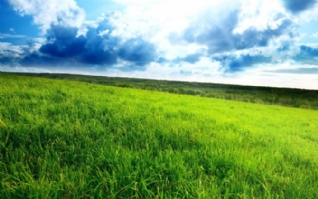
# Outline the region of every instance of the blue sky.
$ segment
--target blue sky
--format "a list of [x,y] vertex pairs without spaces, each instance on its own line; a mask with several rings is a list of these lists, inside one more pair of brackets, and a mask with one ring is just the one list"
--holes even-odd
[[197,0],[193,1],[167,0],[97,0],[93,1],[81,0],[47,0],[41,2],[37,0],[2,0],[0,4],[0,71],[29,72],[50,72],[113,76],[222,83],[263,86],[288,87],[314,89],[318,89],[318,0],[236,0]]

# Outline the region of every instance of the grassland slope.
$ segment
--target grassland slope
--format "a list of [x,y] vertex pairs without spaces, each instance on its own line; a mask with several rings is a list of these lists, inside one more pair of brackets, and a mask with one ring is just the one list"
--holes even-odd
[[262,87],[256,86],[249,86],[233,85],[209,83],[187,82],[143,79],[114,77],[96,76],[65,74],[32,73],[16,73],[20,75],[31,76],[36,76],[48,78],[68,80],[79,81],[120,87],[133,88],[164,92],[179,94],[190,95],[213,98],[241,101],[262,104],[280,105],[284,106],[305,108],[318,110],[318,90],[312,90],[285,88]]
[[0,198],[180,198],[318,198],[318,112],[313,110],[256,104],[148,91],[126,88],[121,88],[61,80],[53,80],[4,74],[0,74]]

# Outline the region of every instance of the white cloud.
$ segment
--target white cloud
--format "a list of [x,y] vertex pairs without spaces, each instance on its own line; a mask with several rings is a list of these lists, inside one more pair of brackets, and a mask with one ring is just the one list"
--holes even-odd
[[13,58],[20,57],[24,52],[24,48],[28,47],[26,46],[18,45],[14,45],[10,43],[6,42],[0,42],[0,58],[2,57],[6,57]]
[[34,38],[36,39],[32,39],[31,43],[28,45],[14,45],[10,43],[6,42],[0,42],[0,58],[7,58],[11,59],[16,58],[20,58],[26,55],[27,54],[38,51],[38,50],[45,41],[45,39],[41,38]]
[[[100,72],[99,74],[104,75],[110,76],[125,77],[132,77],[154,79],[171,80],[192,81],[207,82],[211,82],[211,78],[220,77],[222,76],[222,72],[219,70],[221,66],[218,62],[213,61],[209,58],[203,57],[197,63],[193,64],[182,62],[176,64],[170,63],[157,63],[153,62],[149,64],[146,70],[132,71],[127,72],[119,69],[121,68],[110,68],[105,71]],[[185,73],[190,73],[187,75],[183,74]]]
[[303,12],[302,12],[298,15],[294,16],[294,20],[299,22],[297,23],[300,23],[309,22],[315,20],[317,21],[318,19],[318,14],[317,16],[318,10],[318,3],[315,4],[309,9]]
[[[224,10],[232,10],[239,5],[239,3],[227,0],[223,1],[210,0],[212,1],[200,0],[179,1],[177,0],[155,0],[151,1],[143,0],[116,0],[117,2],[125,4],[127,6],[116,22],[123,22],[118,26],[126,25],[125,28],[130,31],[121,31],[120,34],[140,34],[148,36],[154,33],[166,36],[172,32],[180,33],[193,21],[203,13],[208,10],[214,12],[210,12],[209,15],[213,15],[215,19],[222,14]],[[216,11],[222,10],[222,12],[216,12]]]
[[183,42],[171,42],[171,36],[180,37],[182,33],[191,23],[195,23],[198,19],[207,17],[211,20],[216,20],[225,13],[240,6],[240,1],[234,2],[229,0],[223,1],[214,0],[210,1],[202,0],[191,0],[187,1],[169,0],[155,0],[151,1],[145,0],[114,0],[126,6],[124,10],[115,14],[111,22],[116,28],[112,33],[112,35],[128,39],[134,37],[140,37],[154,44],[155,44],[160,56],[172,59],[179,57],[184,57],[190,54],[207,50],[206,46],[202,45],[182,43]]
[[0,39],[9,38],[24,38],[27,36],[23,35],[9,34],[1,34],[0,32]]
[[[233,1],[227,0],[214,0],[210,1],[202,0],[190,0],[186,1],[170,0],[115,0],[116,2],[121,3],[126,6],[125,10],[116,14],[112,22],[117,28],[112,34],[124,38],[136,37],[140,36],[149,41],[155,44],[161,56],[171,59],[182,57],[198,52],[205,51],[208,47],[205,45],[190,45],[181,41],[171,42],[171,37],[180,38],[185,29],[190,25],[197,24],[196,26],[201,27],[202,31],[206,30],[203,23],[207,23],[207,25],[213,24],[217,26],[223,26],[224,20],[232,10],[236,10],[240,11],[238,24],[232,33],[240,34],[249,28],[253,28],[260,32],[269,29],[276,30],[283,22],[283,20],[292,18],[284,8],[280,1],[244,0]],[[269,46],[268,49],[262,48],[262,52],[273,52],[280,44],[280,42],[289,40],[291,43],[292,39],[281,36],[285,38],[273,38],[274,43]]]
[[19,72],[20,74],[20,72],[24,73],[22,72],[31,73],[49,73],[53,71],[50,70],[45,68],[29,67],[13,66],[2,65],[0,62],[0,71],[13,72]]
[[297,69],[297,63],[285,62],[279,65],[280,66],[269,64],[259,67],[253,68],[243,73],[226,74],[226,75],[219,71],[220,65],[218,62],[214,62],[206,58],[204,58],[194,65],[185,63],[172,67],[167,63],[165,64],[151,63],[145,71],[133,71],[125,72],[111,68],[104,71],[92,72],[85,72],[85,74],[96,75],[101,75],[119,77],[146,78],[150,79],[169,80],[203,82],[245,85],[279,87],[283,87],[307,89],[318,89],[318,80],[315,74],[297,74],[297,75],[289,73],[277,73],[276,70],[281,69],[290,69],[292,68]]
[[[116,2],[121,3],[127,7],[121,12],[116,12],[111,19],[111,23],[117,28],[111,33],[115,36],[127,39],[140,36],[149,41],[155,44],[160,56],[170,60],[183,57],[200,52],[202,55],[206,54],[207,46],[195,43],[190,44],[181,40],[180,38],[183,32],[191,25],[201,21],[210,23],[218,26],[222,26],[223,20],[231,11],[236,10],[240,11],[238,23],[233,33],[241,33],[250,28],[254,28],[258,31],[270,30],[274,30],[280,27],[284,20],[290,20],[297,23],[307,19],[312,12],[310,11],[300,16],[294,16],[285,9],[280,1],[243,0],[235,1],[228,0],[224,1],[188,0],[190,1],[166,0],[115,0]],[[271,68],[292,67],[286,64],[284,60],[289,59],[299,52],[299,47],[293,44],[300,38],[287,34],[283,34],[278,37],[272,39],[267,46],[248,48],[243,50],[227,52],[222,54],[234,55],[238,56],[243,54],[257,55],[261,54],[267,57],[271,57],[275,64],[262,64],[256,67],[245,68],[244,72],[228,76],[224,76],[220,70],[222,67],[220,62],[213,61],[207,56],[201,57],[199,61],[193,64],[184,62],[176,63],[152,63],[148,65],[146,71],[130,71],[129,74],[113,68],[108,70],[107,73],[116,76],[144,77],[149,78],[162,79],[215,82],[226,83],[238,83],[250,85],[265,85],[269,86],[286,85],[290,87],[301,87],[301,84],[291,82],[287,83],[288,78],[292,78],[292,74],[279,74],[272,72],[263,72],[264,68]],[[288,50],[278,52],[277,49],[284,47],[285,43]],[[296,32],[293,25],[289,33]],[[270,76],[274,76],[279,80],[273,81]],[[170,39],[176,37],[176,42],[174,42]],[[186,75],[179,72],[183,70]],[[285,77],[286,83],[283,82]]]
[[[109,23],[114,26],[114,30],[105,29],[98,32],[99,36],[106,35],[111,32],[111,36],[120,37],[122,43],[129,39],[141,37],[145,40],[155,45],[159,56],[167,60],[160,63],[151,62],[142,70],[125,72],[121,69],[128,67],[121,62],[113,67],[108,67],[101,71],[100,67],[84,69],[78,73],[101,75],[104,71],[104,75],[162,79],[209,82],[239,84],[269,86],[282,85],[288,87],[314,88],[318,83],[314,76],[304,74],[297,76],[293,74],[278,73],[274,70],[296,68],[298,63],[291,63],[284,61],[290,59],[300,51],[299,46],[296,45],[301,36],[291,35],[296,31],[294,25],[317,18],[318,8],[316,7],[309,11],[303,12],[297,16],[285,10],[281,1],[264,0],[189,0],[185,1],[175,0],[113,0],[127,7],[123,10],[107,15],[103,15],[95,21],[85,21],[85,12],[77,6],[75,0],[8,0],[21,15],[31,15],[35,23],[41,26],[43,33],[53,24],[60,24],[79,28],[78,35],[85,35],[90,27],[96,27],[102,23]],[[242,55],[260,55],[272,58],[272,64],[261,63],[256,67],[251,67],[242,66],[245,71],[223,75],[221,62],[213,60],[214,53],[208,54],[209,44],[202,42],[189,42],[184,40],[183,35],[186,29],[196,24],[200,29],[193,34],[201,34],[200,30],[208,33],[203,35],[208,39],[215,40],[222,38],[222,34],[218,35],[220,38],[212,38],[208,31],[212,32],[214,27],[229,30],[223,27],[230,26],[226,19],[230,12],[239,9],[238,22],[232,22],[236,26],[232,33],[224,34],[230,37],[234,34],[240,35],[250,28],[257,31],[273,31],[279,28],[285,20],[291,20],[293,24],[281,34],[273,33],[264,46],[251,44],[241,49],[229,48],[225,51],[218,51],[219,55],[224,55],[238,57]],[[7,43],[0,43],[0,55],[7,56],[14,54],[18,57],[23,55],[25,48]],[[201,55],[195,63],[188,63],[181,59],[197,53]],[[46,41],[42,40],[36,41],[32,49],[36,50]],[[0,34],[0,38],[20,37],[23,35]],[[75,72],[70,69],[53,69],[48,70],[55,72]],[[36,68],[15,68],[14,70],[40,71]],[[318,32],[310,36],[318,39]],[[173,62],[180,57],[180,62]],[[277,49],[284,48],[288,49],[279,51]],[[305,77],[307,81],[301,82]],[[255,39],[251,42],[259,41]],[[242,39],[248,40],[248,37]]]
[[318,31],[310,36],[313,37],[311,38],[315,38],[318,39]]
[[242,4],[240,16],[239,15],[240,20],[238,24],[238,25],[234,31],[236,33],[241,33],[247,29],[251,28],[252,27],[260,31],[267,29],[269,27],[273,29],[277,28],[280,22],[279,20],[275,19],[276,18],[278,14],[284,14],[285,12],[284,8],[282,6],[279,2],[280,1],[271,1],[251,0],[244,0],[246,1],[242,1]]
[[13,6],[14,10],[18,11],[22,15],[29,15],[33,16],[34,23],[40,25],[43,32],[50,28],[50,24],[59,24],[68,26],[79,27],[81,26],[85,18],[85,13],[83,9],[79,8],[74,0],[44,0],[46,1],[38,0],[8,0],[11,5]]

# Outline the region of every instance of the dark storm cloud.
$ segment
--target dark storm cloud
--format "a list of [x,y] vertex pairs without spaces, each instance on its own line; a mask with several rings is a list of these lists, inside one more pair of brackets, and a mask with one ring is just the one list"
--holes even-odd
[[284,3],[285,8],[294,14],[297,14],[301,12],[312,8],[317,2],[317,0],[283,0],[283,5]]
[[292,21],[283,18],[283,15],[277,15],[275,20],[281,20],[281,23],[274,29],[269,27],[264,30],[258,30],[252,27],[246,30],[240,34],[233,33],[238,23],[239,11],[232,11],[220,24],[215,24],[208,20],[204,21],[200,21],[192,25],[184,31],[183,38],[189,43],[197,43],[202,45],[207,45],[209,54],[221,53],[230,51],[237,50],[249,49],[255,47],[264,47],[268,46],[271,40],[286,34],[290,37],[293,37],[291,29],[293,25]]
[[225,69],[225,72],[235,72],[242,71],[247,68],[258,64],[267,63],[271,62],[271,58],[263,56],[264,55],[255,55],[245,54],[247,55],[233,56],[223,56],[212,58],[215,60],[220,62]]

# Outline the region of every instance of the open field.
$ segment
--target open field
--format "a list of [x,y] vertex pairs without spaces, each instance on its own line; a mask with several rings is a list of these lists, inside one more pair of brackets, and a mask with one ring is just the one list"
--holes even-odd
[[189,96],[126,88],[121,88],[81,82],[20,76],[0,73],[0,198],[261,198],[318,198],[318,111],[306,109],[257,104],[193,96]]
[[130,78],[111,77],[99,76],[91,76],[68,74],[33,73],[17,73],[20,74],[30,76],[36,76],[57,79],[80,81],[120,87],[130,88],[134,88],[171,93],[187,95],[191,95],[205,97],[222,99],[255,103],[260,104],[266,104],[279,105],[291,107],[297,107],[318,110],[318,90],[293,89],[289,88],[260,87],[256,86],[247,86],[233,85],[209,83],[187,82],[173,81],[157,80]]

